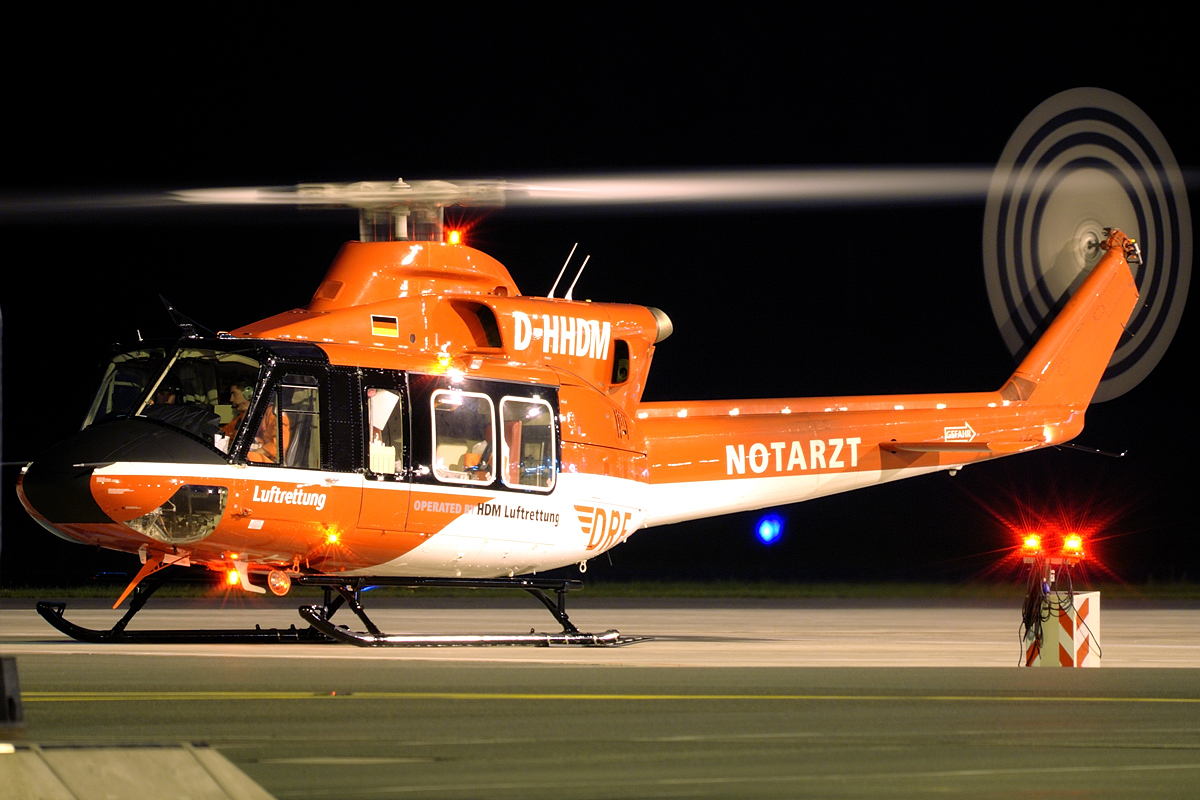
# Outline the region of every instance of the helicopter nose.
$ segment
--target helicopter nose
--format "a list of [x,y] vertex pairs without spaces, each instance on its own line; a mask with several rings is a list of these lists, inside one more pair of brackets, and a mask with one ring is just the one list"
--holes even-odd
[[118,462],[140,462],[194,464],[227,464],[221,455],[182,432],[139,418],[128,418],[109,421],[95,425],[51,448],[26,468],[19,488],[24,502],[39,516],[51,523],[109,523],[114,521],[98,505],[92,493],[91,478],[95,468]]

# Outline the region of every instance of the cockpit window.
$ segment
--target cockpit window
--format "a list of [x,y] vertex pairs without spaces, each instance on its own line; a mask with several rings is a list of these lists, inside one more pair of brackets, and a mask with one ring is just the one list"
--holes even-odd
[[270,390],[266,406],[247,455],[247,460],[252,463],[316,469],[321,467],[320,403],[318,381],[314,376],[302,374],[285,374],[277,387]]
[[129,351],[112,358],[84,427],[110,417],[133,414],[153,419],[199,436],[226,453],[243,422],[259,380],[260,362],[253,352],[187,348],[181,348],[168,357],[164,348]]
[[91,407],[82,427],[86,428],[94,423],[113,417],[130,414],[134,411],[149,385],[160,373],[166,354],[162,347],[133,350],[116,355],[109,363]]

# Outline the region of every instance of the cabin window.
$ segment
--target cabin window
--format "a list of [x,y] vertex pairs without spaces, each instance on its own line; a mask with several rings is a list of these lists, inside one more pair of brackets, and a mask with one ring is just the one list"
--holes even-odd
[[368,436],[369,471],[378,476],[399,476],[403,471],[403,448],[404,410],[400,392],[396,389],[372,387],[368,386],[365,390],[366,406],[369,423]]
[[483,394],[453,390],[438,390],[432,393],[432,406],[434,437],[434,474],[442,482],[471,484],[492,483],[495,473],[495,434],[493,429],[494,409],[491,398]]
[[501,401],[501,479],[509,487],[548,491],[553,488],[555,478],[556,450],[554,438],[554,414],[549,402],[536,398],[503,397]]

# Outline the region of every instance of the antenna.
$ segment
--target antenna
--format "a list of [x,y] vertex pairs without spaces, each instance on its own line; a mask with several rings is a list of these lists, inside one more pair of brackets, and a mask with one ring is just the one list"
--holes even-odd
[[553,299],[555,291],[564,273],[566,268],[574,253],[578,245],[577,241],[573,246],[562,268],[547,297],[549,299]]
[[212,331],[178,311],[164,296],[160,294],[159,299],[163,304],[172,320],[180,329],[183,336],[189,338],[196,338],[200,336],[202,332],[210,336],[214,335]]
[[565,299],[569,301],[573,300],[572,294],[575,286],[578,280],[590,259],[590,255],[585,257],[585,258],[574,280],[565,295]]

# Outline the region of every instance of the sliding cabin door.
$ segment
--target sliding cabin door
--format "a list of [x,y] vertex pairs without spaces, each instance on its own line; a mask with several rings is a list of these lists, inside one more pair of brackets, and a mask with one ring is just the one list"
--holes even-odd
[[386,533],[402,533],[406,528],[410,498],[411,478],[409,443],[410,411],[403,373],[380,370],[362,370],[360,376],[360,406],[362,410],[362,444],[363,494],[359,523],[359,528],[374,529]]

